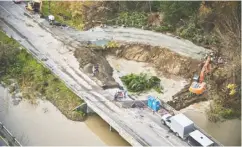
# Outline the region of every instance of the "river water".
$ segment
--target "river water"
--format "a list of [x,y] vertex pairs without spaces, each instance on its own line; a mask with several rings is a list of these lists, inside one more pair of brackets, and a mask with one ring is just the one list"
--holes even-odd
[[241,120],[237,119],[229,120],[223,122],[213,123],[208,121],[206,116],[205,113],[198,112],[194,111],[189,111],[185,112],[185,115],[195,122],[198,126],[204,130],[209,134],[224,145],[227,146],[241,146]]
[[25,100],[21,101],[18,105],[14,105],[11,98],[6,89],[0,86],[0,121],[4,123],[4,124],[20,142],[24,145],[33,146],[31,145],[39,146],[46,145],[50,146],[54,145],[59,146],[75,145],[82,146],[103,146],[107,145],[114,146],[128,146],[129,144],[120,136],[115,132],[110,132],[108,124],[104,121],[98,116],[94,115],[90,117],[86,122],[76,122],[69,120],[53,105],[49,101],[38,100],[38,105],[33,105]]

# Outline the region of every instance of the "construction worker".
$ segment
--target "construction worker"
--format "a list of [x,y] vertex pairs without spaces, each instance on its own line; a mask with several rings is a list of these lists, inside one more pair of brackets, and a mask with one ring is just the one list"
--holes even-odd
[[93,66],[93,76],[97,75],[95,74],[99,72],[99,68],[98,64],[97,64]]

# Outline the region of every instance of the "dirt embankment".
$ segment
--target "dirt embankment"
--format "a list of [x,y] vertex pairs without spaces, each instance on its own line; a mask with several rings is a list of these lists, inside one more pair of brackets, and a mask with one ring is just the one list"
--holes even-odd
[[[157,73],[163,76],[170,78],[175,75],[176,76],[180,76],[186,79],[192,79],[195,73],[199,73],[200,69],[199,64],[201,61],[196,60],[183,56],[180,55],[169,50],[165,48],[157,47],[153,47],[149,45],[131,44],[122,45],[118,48],[114,49],[110,49],[106,52],[117,56],[118,57],[136,61],[150,63],[157,71]],[[167,102],[171,105],[171,106],[177,110],[179,110],[197,102],[203,101],[207,100],[207,94],[206,94],[199,96],[191,96],[189,91],[189,87],[191,83],[190,83],[186,86],[179,92],[173,96],[173,100]]]
[[88,74],[92,74],[92,66],[98,64],[99,66],[99,73],[95,76],[101,83],[99,84],[104,85],[108,85],[111,87],[119,87],[119,85],[112,76],[113,69],[112,68],[109,64],[102,52],[96,51],[91,48],[86,46],[85,48],[85,46],[77,49],[76,49],[74,54],[78,61],[80,65],[80,69],[81,68]]
[[178,76],[180,76],[186,78],[191,78],[193,75],[198,69],[198,67],[199,61],[183,56],[180,55],[169,50],[165,48],[157,47],[153,47],[149,45],[133,44],[129,44],[127,45],[121,45],[120,48],[109,51],[110,53],[114,53],[118,57],[136,61],[141,62],[151,63],[157,71],[158,74],[161,74],[168,77],[173,75]]
[[[75,52],[75,56],[78,60],[80,64],[80,68],[83,68],[86,73],[92,73],[92,66],[97,63],[100,67],[99,73],[96,78],[104,84],[109,85],[114,85],[118,88],[118,83],[113,79],[112,74],[113,70],[106,59],[105,56],[109,54],[114,55],[118,57],[139,62],[144,62],[149,63],[156,69],[158,74],[170,78],[173,76],[179,76],[183,77],[187,79],[191,79],[195,73],[199,73],[199,63],[201,62],[184,56],[182,56],[167,49],[159,47],[153,47],[149,45],[135,44],[120,43],[120,46],[115,48],[108,48],[104,49],[100,47],[100,48],[97,47],[93,48],[89,46],[77,49]],[[189,84],[180,92],[176,94],[173,98],[173,100],[168,102],[171,106],[178,110],[186,107],[194,103],[202,101],[207,100],[205,95],[201,96],[190,97],[188,91],[190,84]]]

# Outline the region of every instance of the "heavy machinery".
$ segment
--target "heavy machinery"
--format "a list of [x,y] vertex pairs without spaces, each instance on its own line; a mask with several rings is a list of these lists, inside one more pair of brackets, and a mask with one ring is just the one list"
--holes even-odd
[[204,81],[205,75],[210,72],[211,68],[210,61],[211,61],[211,57],[209,56],[207,56],[207,58],[203,66],[199,77],[197,76],[196,76],[193,78],[194,80],[191,85],[189,89],[190,92],[198,95],[203,94],[204,90],[205,92],[206,87],[206,83]]
[[26,8],[28,10],[34,12],[40,13],[41,12],[42,4],[42,0],[32,0],[28,2]]

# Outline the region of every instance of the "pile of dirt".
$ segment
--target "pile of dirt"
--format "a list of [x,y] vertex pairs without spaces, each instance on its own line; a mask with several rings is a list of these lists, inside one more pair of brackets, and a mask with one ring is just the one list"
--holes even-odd
[[108,62],[105,57],[101,52],[95,51],[87,47],[83,47],[75,50],[74,55],[77,59],[79,63],[80,67],[80,68],[84,69],[84,73],[85,72],[88,74],[92,74],[92,66],[98,64],[99,68],[99,71],[95,77],[101,82],[102,86],[105,85],[111,85],[111,87],[119,87],[119,85],[112,76],[113,70],[109,63]]
[[167,104],[168,104],[174,108],[174,109],[179,110],[180,110],[187,107],[192,104],[197,103],[199,102],[208,100],[208,93],[205,93],[201,95],[191,95],[191,93],[189,91],[190,84],[189,84],[185,86],[181,91],[177,93],[173,96],[172,97],[173,99],[172,100],[167,102]]

